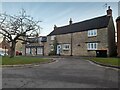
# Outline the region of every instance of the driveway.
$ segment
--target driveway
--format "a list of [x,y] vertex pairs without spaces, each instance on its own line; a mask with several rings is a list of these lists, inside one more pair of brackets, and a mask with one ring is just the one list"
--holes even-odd
[[46,64],[41,64],[38,66],[31,66],[33,67],[27,66],[23,67],[19,67],[3,68],[2,71],[2,82],[3,88],[102,88],[106,87],[110,88],[114,88],[118,87],[118,70],[116,70],[109,68],[102,67],[98,66],[80,58],[53,58],[57,60],[57,61],[52,63]]

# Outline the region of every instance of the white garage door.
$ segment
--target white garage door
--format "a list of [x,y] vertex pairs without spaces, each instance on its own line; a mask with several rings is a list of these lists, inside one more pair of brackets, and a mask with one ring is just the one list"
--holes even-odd
[[42,55],[43,53],[43,48],[37,48],[37,54]]

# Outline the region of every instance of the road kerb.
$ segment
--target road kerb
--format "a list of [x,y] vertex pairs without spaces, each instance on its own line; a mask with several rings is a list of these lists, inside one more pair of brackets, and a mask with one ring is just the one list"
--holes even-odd
[[44,64],[51,63],[55,62],[57,60],[52,59],[51,60],[47,62],[35,63],[29,64],[25,64],[13,65],[0,65],[0,67],[18,67],[31,66],[40,66],[40,64]]

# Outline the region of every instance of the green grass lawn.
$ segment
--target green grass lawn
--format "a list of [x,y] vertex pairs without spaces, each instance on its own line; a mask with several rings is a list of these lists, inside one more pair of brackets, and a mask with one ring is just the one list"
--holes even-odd
[[17,58],[17,56],[13,58],[6,57],[2,57],[2,59],[0,59],[1,60],[0,63],[2,60],[2,65],[12,65],[25,64],[37,63],[48,62],[51,60],[49,59],[44,59],[46,58],[42,59],[44,58],[32,57],[28,57],[18,56]]
[[120,58],[89,58],[89,60],[90,60],[98,62],[109,65],[120,66]]

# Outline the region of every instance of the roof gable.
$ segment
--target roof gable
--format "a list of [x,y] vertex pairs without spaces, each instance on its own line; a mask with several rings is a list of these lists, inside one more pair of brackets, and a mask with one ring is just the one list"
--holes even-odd
[[76,23],[74,23],[74,24],[61,27],[58,27],[49,34],[48,36],[57,35],[70,33],[79,32],[90,30],[95,29],[106,28],[108,25],[110,18],[111,17],[106,15],[104,16],[103,16],[91,19]]

